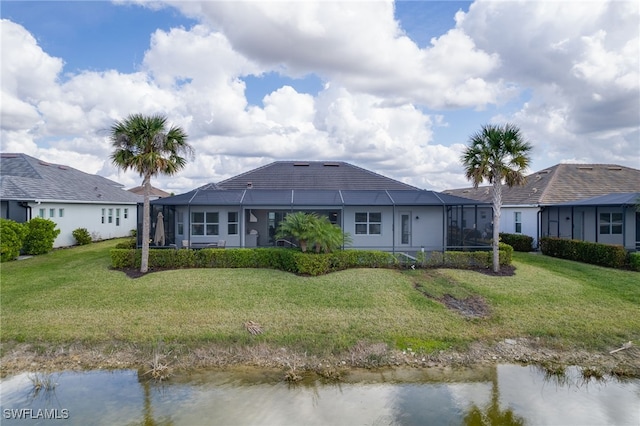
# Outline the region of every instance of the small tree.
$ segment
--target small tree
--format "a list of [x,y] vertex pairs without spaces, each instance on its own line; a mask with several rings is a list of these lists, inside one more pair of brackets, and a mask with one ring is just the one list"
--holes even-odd
[[351,239],[349,234],[343,232],[341,228],[331,223],[327,217],[320,217],[315,213],[295,212],[297,213],[288,214],[280,224],[275,238],[284,238],[291,237],[297,240],[302,251],[306,252],[310,246],[314,248],[316,252],[330,252],[338,249],[345,244],[351,244]]
[[20,251],[23,246],[23,242],[28,232],[24,224],[18,223],[12,220],[0,218],[0,261],[3,262],[16,259],[19,255]]
[[151,177],[158,175],[174,175],[186,166],[186,159],[180,155],[193,153],[193,149],[187,142],[187,134],[179,127],[172,127],[167,129],[166,117],[159,115],[149,117],[138,114],[134,114],[122,121],[116,122],[111,129],[111,139],[114,150],[111,156],[112,164],[125,171],[131,169],[138,173],[143,179],[142,185],[144,189],[142,243],[141,273],[146,273],[148,269],[150,226],[150,203]]
[[502,201],[502,184],[504,180],[509,187],[524,184],[526,178],[524,172],[530,164],[529,154],[533,146],[525,141],[517,127],[509,123],[503,126],[493,125],[484,125],[481,131],[471,137],[468,146],[461,157],[467,179],[471,180],[475,188],[486,179],[493,184],[493,268],[494,272],[499,272],[499,255],[498,251],[500,220]]
[[323,216],[318,219],[313,225],[311,237],[315,247],[316,252],[324,252],[328,253],[340,249],[343,245],[351,244],[351,238],[348,233],[344,233],[340,227],[331,223],[327,217]]
[[48,219],[36,217],[26,223],[27,234],[25,238],[23,247],[26,254],[35,255],[45,254],[52,250],[55,240],[61,231],[56,228],[56,223]]
[[313,223],[318,220],[318,216],[314,213],[295,212],[287,215],[285,218],[280,224],[276,233],[276,239],[291,237],[297,240],[303,253],[307,251],[309,241],[312,235]]

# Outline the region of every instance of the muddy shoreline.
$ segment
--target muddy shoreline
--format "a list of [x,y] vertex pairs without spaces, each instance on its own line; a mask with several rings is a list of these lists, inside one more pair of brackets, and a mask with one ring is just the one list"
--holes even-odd
[[463,367],[509,363],[538,365],[551,371],[560,371],[567,366],[578,366],[591,375],[612,375],[620,377],[640,378],[640,347],[634,346],[614,353],[604,352],[599,353],[579,350],[560,350],[541,346],[536,339],[504,339],[496,344],[474,343],[467,351],[446,350],[431,354],[419,354],[410,350],[404,351],[392,350],[383,344],[359,344],[346,353],[321,357],[265,345],[225,347],[217,345],[202,345],[195,348],[177,345],[160,346],[153,349],[132,344],[117,343],[85,345],[81,344],[59,345],[16,343],[2,343],[2,356],[0,360],[0,378],[25,372],[40,372],[71,371],[102,369],[138,369],[147,371],[159,366],[166,372],[185,371],[202,368],[219,368],[247,366],[269,369],[281,369],[286,376],[311,372],[326,377],[337,377],[346,370],[353,368],[404,368]]

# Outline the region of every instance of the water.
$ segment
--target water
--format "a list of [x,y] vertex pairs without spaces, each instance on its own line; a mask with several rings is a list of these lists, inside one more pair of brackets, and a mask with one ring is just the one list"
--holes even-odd
[[568,368],[563,376],[549,376],[535,366],[500,365],[471,369],[421,369],[366,371],[352,371],[339,382],[328,382],[313,377],[294,384],[283,382],[283,371],[245,369],[229,371],[196,371],[172,376],[170,381],[159,383],[141,379],[136,370],[65,372],[36,376],[56,385],[51,389],[34,390],[34,374],[26,373],[2,379],[0,391],[1,423],[5,425],[280,425],[536,425],[640,425],[640,379],[618,380],[613,378],[585,379],[578,368]]

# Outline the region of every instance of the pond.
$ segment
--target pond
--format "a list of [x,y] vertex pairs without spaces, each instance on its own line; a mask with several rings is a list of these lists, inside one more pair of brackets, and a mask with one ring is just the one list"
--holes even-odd
[[0,391],[1,425],[202,425],[481,425],[488,424],[511,425],[640,425],[640,379],[619,380],[612,377],[589,378],[577,367],[568,367],[562,374],[550,375],[535,366],[499,365],[463,369],[433,368],[426,369],[352,370],[335,382],[310,376],[297,383],[286,383],[283,371],[244,368],[220,371],[203,370],[176,374],[167,381],[156,382],[141,378],[137,370],[66,372],[48,374],[24,373],[2,379]]

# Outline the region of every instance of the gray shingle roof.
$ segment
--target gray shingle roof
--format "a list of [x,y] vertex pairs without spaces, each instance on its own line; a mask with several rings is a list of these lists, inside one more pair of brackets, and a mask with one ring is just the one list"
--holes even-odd
[[124,190],[122,185],[103,177],[86,173],[64,165],[48,163],[27,155],[18,153],[1,153],[0,158],[0,198],[7,200],[29,201],[40,200],[80,202],[119,203],[136,203],[142,201],[142,197]]
[[305,161],[277,161],[217,183],[217,187],[221,189],[308,189],[343,190],[358,189],[362,190],[385,189],[418,189],[418,188],[353,165],[345,162]]
[[640,192],[633,192],[631,193],[613,193],[570,202],[562,203],[559,205],[566,206],[634,206],[640,203]]
[[[602,164],[559,164],[527,176],[526,185],[509,188],[504,185],[502,196],[503,205],[550,205],[583,199],[612,193],[633,192],[640,191],[640,170],[622,166]],[[446,193],[488,202],[491,202],[492,192],[492,186],[483,186],[476,189],[472,187],[448,190],[444,191]]]

